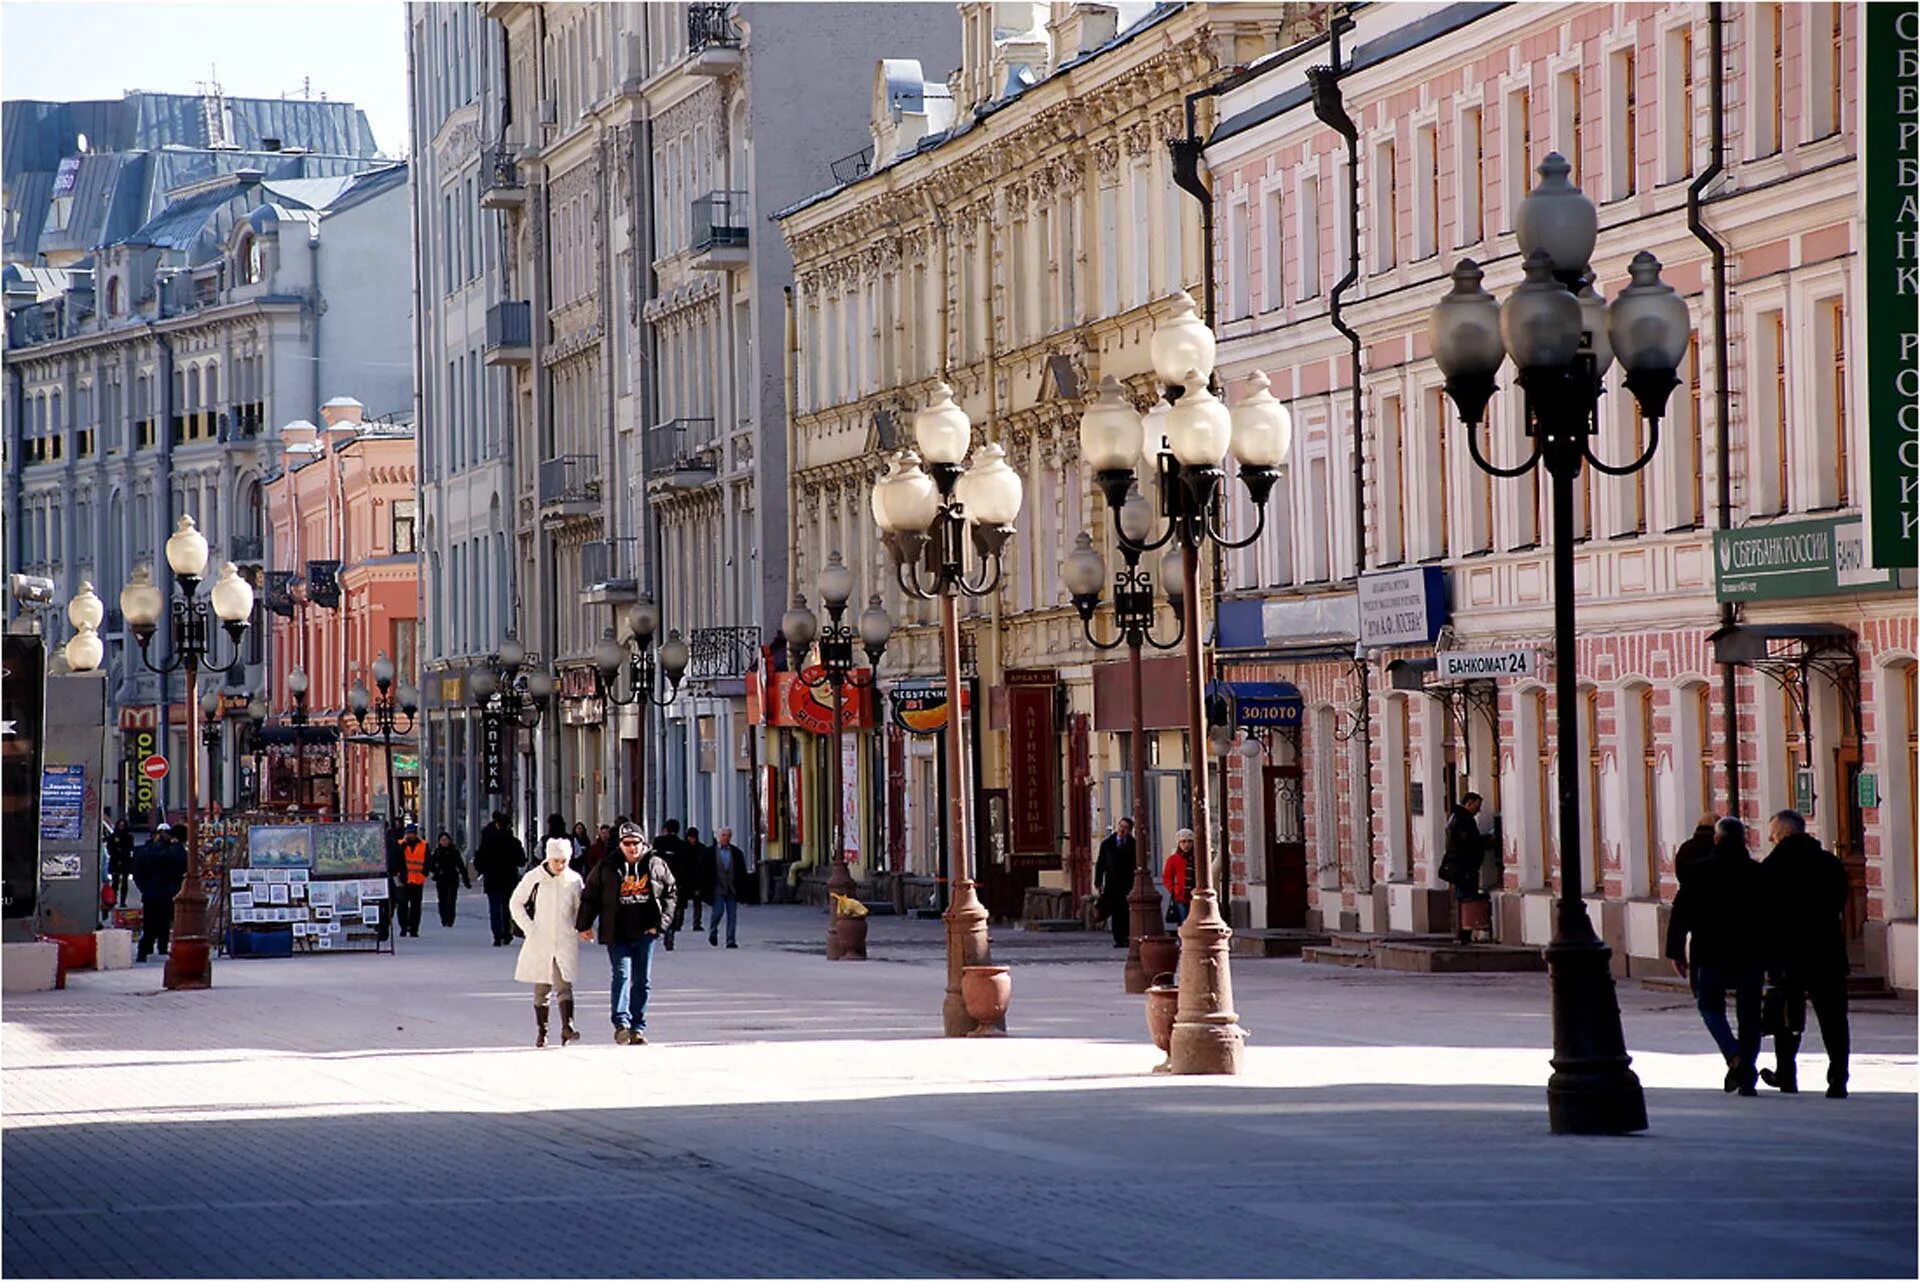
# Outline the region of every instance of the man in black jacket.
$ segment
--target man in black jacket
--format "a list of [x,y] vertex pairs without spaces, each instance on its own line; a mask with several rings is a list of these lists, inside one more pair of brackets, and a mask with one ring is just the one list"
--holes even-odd
[[1113,832],[1102,841],[1098,852],[1094,878],[1098,904],[1109,919],[1114,947],[1126,947],[1130,940],[1130,911],[1128,896],[1135,879],[1137,853],[1132,820],[1124,817],[1119,819]]
[[[680,834],[681,823],[676,819],[667,819],[661,832],[651,843],[651,853],[664,860],[676,878],[682,877],[685,871],[686,846]],[[679,923],[669,918],[664,934],[664,944],[667,950],[674,950],[674,935]],[[677,910],[684,910],[684,904],[677,904]]]
[[1843,863],[1806,831],[1805,818],[1794,810],[1783,810],[1772,818],[1768,837],[1776,843],[1762,866],[1763,881],[1770,909],[1772,936],[1768,962],[1769,978],[1783,991],[1782,1024],[1774,1030],[1776,1067],[1761,1072],[1762,1079],[1784,1093],[1797,1092],[1796,1056],[1804,1033],[1806,1003],[1811,1000],[1828,1058],[1828,1098],[1846,1098],[1850,1041],[1847,1011],[1848,960],[1843,915],[1850,891]]
[[674,877],[663,858],[647,852],[645,837],[637,824],[627,823],[619,831],[619,856],[604,858],[586,880],[575,924],[583,941],[592,941],[597,920],[599,941],[607,948],[611,971],[611,1010],[615,1043],[645,1045],[645,1009],[649,994],[653,943],[669,926],[678,904]]
[[136,858],[133,879],[140,891],[143,924],[136,959],[144,963],[156,949],[162,956],[168,954],[174,915],[174,900],[181,890],[188,869],[185,846],[173,839],[171,826],[163,821],[156,827],[152,838]]
[[[1756,1065],[1761,1039],[1762,974],[1760,941],[1765,909],[1760,867],[1748,853],[1744,825],[1733,818],[1718,822],[1715,841],[1706,858],[1694,857],[1680,876],[1680,887],[1670,913],[1665,950],[1677,973],[1688,978],[1702,1019],[1728,1065],[1724,1086],[1745,1096],[1755,1095]],[[1735,993],[1738,1034],[1729,1025],[1725,1009],[1728,991]]]
[[490,824],[483,833],[473,862],[474,870],[481,878],[488,901],[490,923],[494,946],[509,946],[512,942],[512,930],[508,902],[525,866],[525,850],[519,838],[512,833],[509,819],[505,813],[496,811]]
[[[1446,825],[1443,857],[1438,871],[1440,878],[1454,887],[1458,907],[1484,897],[1480,885],[1483,856],[1483,844],[1476,818],[1483,800],[1478,793],[1468,792],[1452,810]],[[1464,925],[1464,912],[1458,917],[1457,941],[1464,944],[1471,941],[1472,931]]]
[[128,907],[129,889],[132,882],[135,860],[135,845],[131,823],[123,816],[107,838],[109,874],[113,884],[116,905],[123,908]]
[[[1715,850],[1717,817],[1705,814],[1699,821],[1691,837],[1684,841],[1675,853],[1674,862],[1676,881],[1684,886],[1694,865],[1709,859]],[[1741,825],[1742,834],[1746,829]]]

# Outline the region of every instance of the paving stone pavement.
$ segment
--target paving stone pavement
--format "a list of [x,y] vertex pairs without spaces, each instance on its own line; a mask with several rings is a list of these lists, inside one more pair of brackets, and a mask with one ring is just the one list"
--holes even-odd
[[[1235,1000],[1252,1037],[1238,1078],[1156,1078],[1139,999],[1121,992],[1120,957],[1104,936],[994,932],[995,957],[1015,966],[1010,1038],[943,1040],[940,923],[873,917],[868,963],[826,963],[823,915],[797,906],[743,909],[740,950],[713,949],[691,932],[657,959],[647,1047],[612,1045],[601,951],[583,947],[579,1045],[538,1051],[510,950],[487,947],[484,899],[470,894],[452,931],[430,921],[398,954],[219,962],[211,992],[162,993],[158,962],[128,972],[75,974],[66,992],[7,997],[0,1029],[0,1272],[7,1276],[1915,1276],[1917,1033],[1911,1004],[1856,1004],[1853,1098],[1726,1096],[1713,1048],[1684,997],[1620,988],[1628,1042],[1648,1095],[1652,1129],[1631,1139],[1550,1136],[1543,1103],[1550,1031],[1544,976],[1405,976],[1236,958]],[[1802,1070],[1817,1081],[1825,1063],[1811,1034]]]

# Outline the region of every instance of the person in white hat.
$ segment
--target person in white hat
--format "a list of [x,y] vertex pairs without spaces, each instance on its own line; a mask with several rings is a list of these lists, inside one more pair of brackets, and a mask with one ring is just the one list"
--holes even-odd
[[1176,834],[1176,848],[1166,856],[1163,866],[1163,883],[1170,897],[1167,919],[1169,924],[1178,925],[1183,924],[1189,913],[1194,880],[1194,834],[1191,828],[1181,828]]
[[515,968],[515,980],[534,984],[533,998],[537,1028],[536,1049],[549,1043],[549,994],[557,994],[562,1021],[562,1046],[580,1038],[573,1021],[574,1006],[573,983],[577,973],[579,944],[573,925],[581,900],[583,880],[570,866],[574,848],[569,838],[550,838],[545,845],[545,861],[526,872],[509,899],[509,912],[525,936]]

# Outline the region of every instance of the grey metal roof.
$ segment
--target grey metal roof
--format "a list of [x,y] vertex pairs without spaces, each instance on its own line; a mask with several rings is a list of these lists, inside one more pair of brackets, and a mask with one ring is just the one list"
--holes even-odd
[[114,212],[113,203],[120,196],[122,173],[129,162],[138,160],[139,156],[122,153],[90,153],[80,156],[73,185],[69,193],[72,198],[66,228],[58,229],[48,226],[43,230],[37,250],[42,253],[66,250],[89,250],[103,241]]
[[4,248],[6,258],[10,260],[30,260],[36,255],[55,174],[50,170],[10,174],[6,180],[4,198],[7,225]]

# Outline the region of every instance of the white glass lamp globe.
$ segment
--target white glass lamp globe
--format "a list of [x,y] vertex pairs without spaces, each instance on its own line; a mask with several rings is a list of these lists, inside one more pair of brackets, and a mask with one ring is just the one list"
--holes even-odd
[[252,587],[239,573],[232,561],[224,564],[212,591],[212,603],[215,614],[224,622],[231,624],[244,624],[252,613],[254,598]]
[[989,443],[980,450],[973,464],[956,483],[955,496],[963,506],[966,517],[972,524],[990,527],[1012,526],[1018,517],[1023,497],[1023,486],[1020,477],[1006,462],[1004,451],[997,443]]
[[1105,579],[1104,561],[1093,547],[1089,536],[1084,530],[1076,534],[1075,547],[1062,563],[1062,579],[1071,596],[1079,598],[1093,597],[1099,594]]
[[871,496],[871,508],[878,526],[884,533],[924,533],[933,523],[939,511],[939,495],[936,483],[920,466],[918,455],[909,450],[895,455],[891,462],[891,470],[877,482]]
[[1276,468],[1284,464],[1290,452],[1293,431],[1290,411],[1270,393],[1270,381],[1264,372],[1256,370],[1248,380],[1251,390],[1230,410],[1232,454],[1243,467]]
[[1079,424],[1079,437],[1083,459],[1095,473],[1132,470],[1143,432],[1141,417],[1126,397],[1123,387],[1113,375],[1101,378],[1097,395],[1083,412]]
[[191,515],[182,514],[175,531],[168,539],[165,546],[165,554],[170,567],[176,576],[198,578],[204,574],[208,560],[208,543],[199,532]]
[[678,684],[690,661],[690,649],[677,629],[670,629],[665,643],[660,648],[660,666],[671,684]]
[[90,581],[83,581],[79,591],[70,602],[67,610],[70,623],[77,629],[89,628],[97,629],[104,619],[104,607]]
[[1169,444],[1176,458],[1184,467],[1217,468],[1227,453],[1233,433],[1232,419],[1227,407],[1207,390],[1205,377],[1199,370],[1190,368],[1184,393],[1168,414],[1166,431]]
[[915,416],[914,433],[920,456],[930,465],[957,465],[964,461],[971,445],[971,420],[953,399],[951,388],[943,382],[934,386],[930,404]]
[[1216,338],[1198,316],[1192,296],[1181,290],[1172,297],[1170,318],[1156,327],[1150,339],[1150,358],[1156,374],[1162,383],[1190,388],[1195,381],[1205,383],[1215,366]]
[[95,671],[104,659],[104,648],[94,627],[87,625],[81,627],[66,644],[63,651],[70,671],[76,673]]
[[144,564],[135,568],[131,577],[120,593],[121,611],[128,624],[137,629],[155,628],[165,605],[157,585],[153,584],[149,570]]

